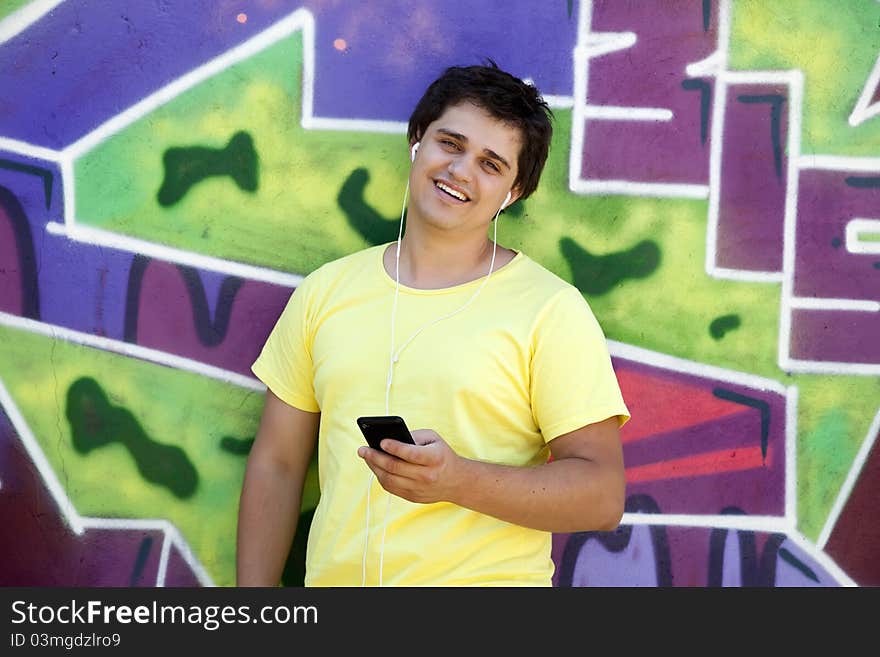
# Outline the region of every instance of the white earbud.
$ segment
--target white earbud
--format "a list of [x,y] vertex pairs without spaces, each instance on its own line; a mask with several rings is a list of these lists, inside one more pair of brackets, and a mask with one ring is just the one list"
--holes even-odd
[[411,151],[411,160],[413,163],[420,144],[420,142],[417,142],[412,146]]
[[511,199],[512,193],[508,192],[502,205],[500,209],[502,210],[507,207],[507,206]]

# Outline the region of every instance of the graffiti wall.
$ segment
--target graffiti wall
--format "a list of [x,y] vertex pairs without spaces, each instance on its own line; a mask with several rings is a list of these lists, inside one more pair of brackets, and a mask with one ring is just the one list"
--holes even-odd
[[[282,308],[304,275],[329,260],[394,239],[408,166],[405,121],[425,86],[447,66],[491,59],[538,86],[555,111],[555,135],[542,184],[535,196],[512,207],[498,234],[502,245],[521,250],[582,290],[604,327],[620,383],[634,418],[622,431],[628,482],[626,515],[617,531],[553,536],[557,586],[860,586],[880,584],[880,224],[880,5],[873,1],[645,0],[346,2],[339,0],[17,0],[0,4],[0,527],[0,585],[202,586],[233,584],[238,496],[266,390],[248,370]],[[320,493],[313,466],[283,584],[301,585],[305,534]]]

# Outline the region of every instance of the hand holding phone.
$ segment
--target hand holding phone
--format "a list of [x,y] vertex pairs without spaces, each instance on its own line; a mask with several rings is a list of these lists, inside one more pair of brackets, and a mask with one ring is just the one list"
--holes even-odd
[[416,444],[404,420],[399,416],[362,416],[357,419],[357,423],[367,442],[371,448],[385,452],[379,445],[382,439],[388,438],[414,445]]

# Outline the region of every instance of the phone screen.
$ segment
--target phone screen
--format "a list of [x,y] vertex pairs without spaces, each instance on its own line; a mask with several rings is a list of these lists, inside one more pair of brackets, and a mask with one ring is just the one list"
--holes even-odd
[[379,445],[382,439],[388,438],[411,444],[415,443],[407,426],[401,416],[365,416],[357,418],[357,423],[368,444],[375,449],[383,451]]

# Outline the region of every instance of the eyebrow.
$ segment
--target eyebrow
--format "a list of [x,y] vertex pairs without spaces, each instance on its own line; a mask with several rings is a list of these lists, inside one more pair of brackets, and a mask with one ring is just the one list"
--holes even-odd
[[[454,138],[462,142],[466,143],[470,140],[464,135],[444,128],[438,128],[437,132]],[[482,151],[491,158],[497,160],[504,165],[508,169],[512,168],[506,159],[491,149],[486,148]]]

